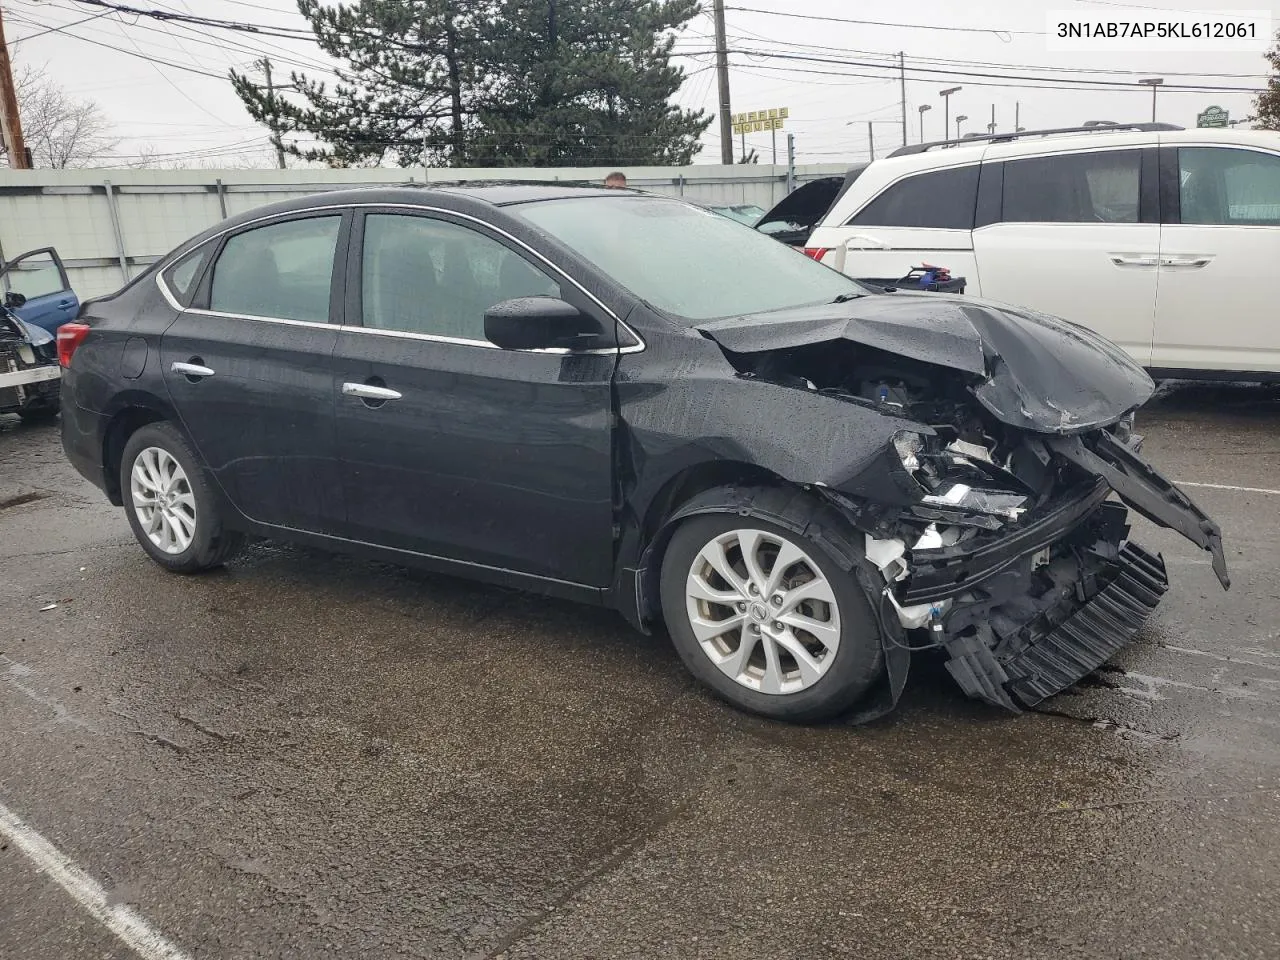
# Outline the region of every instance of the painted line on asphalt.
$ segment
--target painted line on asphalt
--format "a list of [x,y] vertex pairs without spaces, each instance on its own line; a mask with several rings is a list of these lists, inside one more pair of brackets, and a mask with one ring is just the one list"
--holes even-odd
[[1175,481],[1176,485],[1180,486],[1223,490],[1240,492],[1255,493],[1280,496],[1280,489],[1272,489],[1197,482],[1185,481]]
[[26,855],[36,868],[60,885],[91,915],[144,960],[191,960],[191,956],[150,925],[143,917],[126,904],[111,904],[104,889],[69,858],[0,802],[0,838],[7,839]]

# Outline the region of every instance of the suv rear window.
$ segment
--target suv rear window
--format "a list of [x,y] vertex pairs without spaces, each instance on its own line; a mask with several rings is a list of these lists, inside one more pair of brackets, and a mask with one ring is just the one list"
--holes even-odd
[[1003,221],[1037,223],[1052,222],[1139,223],[1141,150],[1120,150],[1072,154],[1005,161],[1003,181]]
[[969,230],[973,229],[977,195],[979,166],[975,164],[967,166],[911,176],[892,185],[875,198],[849,221],[850,226],[871,226]]

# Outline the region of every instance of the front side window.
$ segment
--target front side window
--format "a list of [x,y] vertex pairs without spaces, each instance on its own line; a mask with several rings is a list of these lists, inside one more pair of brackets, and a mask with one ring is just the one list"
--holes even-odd
[[332,274],[341,216],[333,215],[281,222],[255,228],[231,237],[227,240],[213,267],[209,308],[214,311],[251,316],[328,323]]
[[539,268],[498,241],[475,230],[451,222],[418,216],[370,213],[365,220],[361,281],[363,323],[366,327],[484,342],[484,315],[487,309],[502,301],[524,297],[562,297],[560,285]]
[[1004,163],[1002,221],[1037,223],[1055,222],[1116,223],[1139,223],[1141,150],[1119,150],[1011,160]]
[[1280,226],[1280,157],[1252,150],[1219,148],[1179,148],[1179,158],[1181,223],[1186,224]]
[[973,228],[977,195],[979,166],[972,165],[911,176],[890,186],[857,213],[849,222],[849,226],[871,226],[969,230]]
[[767,312],[793,307],[829,303],[838,296],[867,294],[865,287],[764,234],[700,207],[664,198],[622,195],[615,197],[574,197],[518,205],[507,208],[545,233],[564,244],[632,294],[673,317],[694,321]]

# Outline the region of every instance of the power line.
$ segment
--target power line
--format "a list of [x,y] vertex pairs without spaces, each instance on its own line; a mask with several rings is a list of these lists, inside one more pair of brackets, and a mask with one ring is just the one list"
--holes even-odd
[[741,7],[727,7],[726,10],[780,17],[785,17],[815,21],[843,23],[867,26],[877,26],[949,32],[976,33],[1013,36],[1017,35],[1032,36],[1044,36],[1046,31],[1010,30],[986,27],[967,27],[854,19],[812,14],[808,14]]
[[[978,67],[996,69],[1030,70],[1052,73],[1147,76],[1150,71],[1073,67],[1061,67],[1030,64],[1018,64],[913,55],[908,58],[917,62]],[[750,36],[731,36],[731,39],[749,43],[764,42],[801,50],[813,50],[883,58],[887,61],[896,61],[896,53],[866,50],[848,47],[806,43],[769,38],[738,27],[742,32]],[[1163,70],[1163,76],[1209,77],[1227,79],[1265,79],[1268,75],[1264,73],[1221,73]]]
[[[51,26],[34,33],[17,38],[12,42],[13,47],[24,41],[29,40],[51,33],[60,32],[69,27],[86,23],[109,15],[112,11],[104,11],[67,24]],[[34,22],[23,18],[14,17],[22,22],[29,23]]]
[[[1119,80],[1078,79],[1073,80],[1025,75],[1003,75],[971,71],[946,69],[927,66],[908,67],[913,74],[936,74],[948,77],[964,77],[968,83],[978,86],[1018,87],[1028,89],[1080,89],[1103,88],[1114,90],[1131,90],[1136,88],[1127,81]],[[869,62],[862,60],[825,57],[778,51],[732,49],[729,53],[766,59],[858,67],[864,69],[899,71],[896,64]],[[1203,84],[1167,84],[1162,89],[1169,91],[1236,93],[1255,94],[1261,92],[1262,88],[1239,87]],[[673,53],[673,56],[687,56],[704,55],[706,51]],[[859,76],[876,76],[864,74],[845,73],[836,75]],[[762,63],[753,62],[756,69],[766,69]],[[802,68],[791,68],[804,73]],[[1012,83],[996,81],[1022,81]]]

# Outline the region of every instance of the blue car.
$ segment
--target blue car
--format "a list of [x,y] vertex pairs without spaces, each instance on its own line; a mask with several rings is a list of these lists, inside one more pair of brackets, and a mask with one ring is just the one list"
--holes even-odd
[[4,292],[4,306],[20,319],[55,336],[58,326],[74,319],[78,312],[80,304],[77,296],[70,286],[64,266],[56,250],[50,247],[25,252],[13,259],[0,263],[0,284]]

